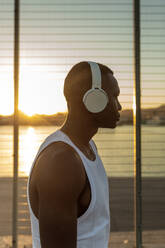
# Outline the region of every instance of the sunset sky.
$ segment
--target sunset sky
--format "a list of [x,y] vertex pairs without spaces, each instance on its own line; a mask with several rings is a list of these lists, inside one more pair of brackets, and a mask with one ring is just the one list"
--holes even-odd
[[[20,75],[19,98],[19,108],[24,112],[29,115],[37,113],[42,114],[52,114],[59,112],[66,111],[66,103],[63,94],[63,83],[69,69],[76,63],[83,60],[91,60],[105,64],[113,70],[121,89],[121,94],[119,98],[123,108],[131,108],[133,103],[133,69],[134,57],[133,48],[133,0],[111,0],[107,1],[89,0],[74,0],[70,1],[58,0],[21,0],[20,29]],[[165,8],[165,3],[161,0],[141,0],[141,31],[142,37],[141,41],[142,57],[142,107],[157,107],[165,102]],[[6,115],[13,113],[13,23],[14,9],[13,0],[0,0],[0,94],[0,114]]]

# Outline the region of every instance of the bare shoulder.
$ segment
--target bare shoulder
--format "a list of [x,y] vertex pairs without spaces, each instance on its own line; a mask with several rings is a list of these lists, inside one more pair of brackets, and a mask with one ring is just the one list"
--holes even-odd
[[76,184],[77,192],[77,193],[82,190],[84,186],[86,177],[84,167],[81,159],[77,152],[71,146],[66,143],[59,141],[51,144],[41,153],[36,162],[34,172],[35,180],[37,183],[37,187],[41,187],[48,183],[53,185],[50,186],[56,185],[61,182],[64,182],[73,186],[73,188]]

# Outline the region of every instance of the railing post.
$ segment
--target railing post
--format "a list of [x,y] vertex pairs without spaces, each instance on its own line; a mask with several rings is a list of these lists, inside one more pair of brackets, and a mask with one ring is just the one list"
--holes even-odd
[[13,151],[14,149],[13,160],[13,208],[12,229],[12,246],[13,248],[17,248],[17,217],[18,219],[17,215],[18,209],[17,211],[18,199],[18,160],[19,140],[19,118],[18,103],[18,99],[19,79],[19,0],[15,0],[14,5],[15,3],[14,22],[14,140],[13,145],[14,143]]
[[134,184],[134,205],[135,209],[134,213],[135,219],[136,246],[134,247],[138,248],[142,248],[142,197],[141,176],[141,73],[140,68],[141,70],[140,57],[140,4],[140,0],[134,0],[134,56],[135,62],[134,60],[135,70],[134,91],[134,173],[135,171],[134,176],[135,177]]

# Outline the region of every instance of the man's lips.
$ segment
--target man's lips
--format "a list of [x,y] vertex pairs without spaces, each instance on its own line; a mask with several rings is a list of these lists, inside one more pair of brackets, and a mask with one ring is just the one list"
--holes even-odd
[[113,113],[113,118],[110,120],[117,122],[115,121],[120,121],[120,114],[118,113]]
[[119,121],[120,119],[120,115],[118,115],[116,119],[116,121]]
[[115,118],[117,119],[113,119],[113,123],[114,122],[120,121],[120,118]]

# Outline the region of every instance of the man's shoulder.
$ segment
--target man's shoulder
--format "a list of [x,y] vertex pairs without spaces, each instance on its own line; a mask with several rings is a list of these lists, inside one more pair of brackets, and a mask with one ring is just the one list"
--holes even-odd
[[82,162],[81,161],[80,157],[76,151],[72,146],[65,142],[61,141],[55,141],[50,144],[40,153],[39,158],[40,160],[44,158],[45,158],[51,161],[52,160],[62,159],[63,161],[63,158],[76,161],[78,162]]
[[41,153],[36,161],[35,168],[36,166],[35,170],[39,172],[37,173],[41,178],[41,176],[47,174],[45,175],[50,176],[54,174],[60,174],[60,175],[69,173],[70,176],[75,175],[73,176],[78,176],[85,175],[84,172],[83,163],[80,157],[74,148],[68,144],[64,142],[60,141],[56,141],[47,146]]
[[54,142],[46,148],[38,159],[35,165],[34,181],[38,190],[42,192],[47,190],[49,193],[48,186],[49,184],[53,190],[53,188],[60,190],[64,185],[68,185],[74,190],[77,197],[83,189],[86,181],[86,176],[83,164],[80,158],[74,149],[67,144],[59,141],[60,142]]

